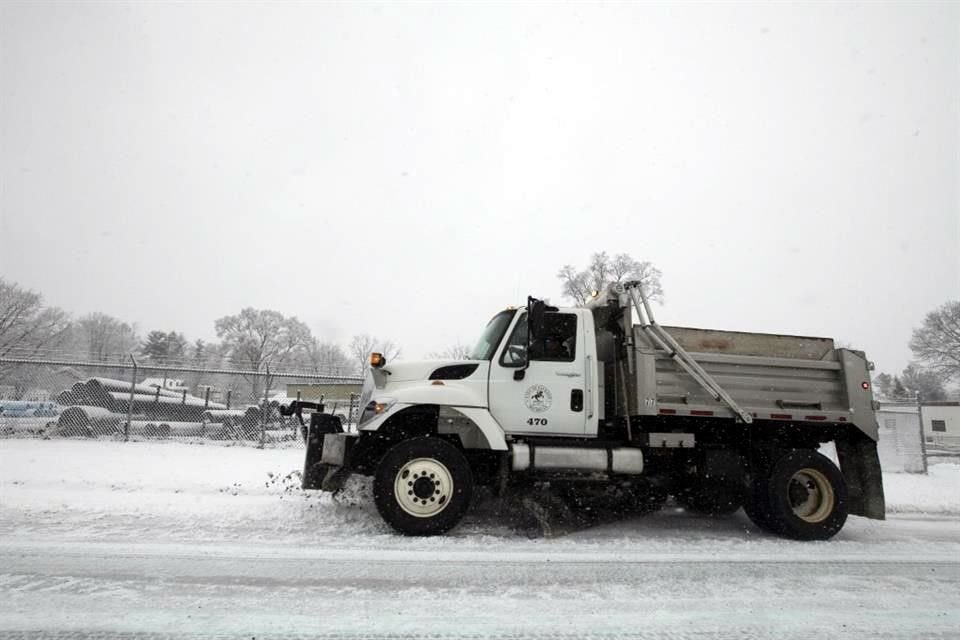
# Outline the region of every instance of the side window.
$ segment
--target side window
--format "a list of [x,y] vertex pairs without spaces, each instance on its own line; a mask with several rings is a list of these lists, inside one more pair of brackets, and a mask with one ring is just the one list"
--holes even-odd
[[[576,355],[577,318],[575,314],[555,313],[547,313],[544,318],[544,335],[535,340],[530,347],[530,359],[538,361],[574,362]],[[528,327],[525,313],[517,323],[506,344],[500,358],[500,365],[507,367],[520,367],[526,364],[528,344]]]
[[500,364],[505,367],[521,367],[526,364],[527,350],[527,326],[526,313],[518,321],[506,344],[500,359]]
[[544,317],[544,332],[531,346],[531,352],[530,356],[532,360],[568,362],[575,361],[576,348],[577,318],[575,314],[559,313],[547,313]]

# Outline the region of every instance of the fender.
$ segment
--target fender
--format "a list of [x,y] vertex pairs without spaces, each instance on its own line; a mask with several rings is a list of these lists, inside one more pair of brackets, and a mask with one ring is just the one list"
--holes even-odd
[[[502,427],[494,419],[486,408],[479,407],[455,406],[440,404],[439,407],[442,412],[456,411],[473,424],[486,441],[487,449],[496,451],[506,451],[508,448]],[[386,412],[361,426],[359,431],[377,431],[391,418],[405,409],[420,404],[430,404],[434,405],[438,403],[421,403],[399,402]],[[444,432],[443,425],[438,425],[438,431]],[[456,432],[456,429],[452,429],[448,432]]]
[[468,407],[448,407],[460,413],[472,422],[485,438],[489,449],[495,451],[506,451],[508,447],[504,437],[504,432],[502,428],[490,414],[488,410],[484,408]]

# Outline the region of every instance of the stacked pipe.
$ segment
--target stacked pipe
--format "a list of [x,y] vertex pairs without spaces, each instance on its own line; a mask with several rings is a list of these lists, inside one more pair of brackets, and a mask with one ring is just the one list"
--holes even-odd
[[[220,403],[207,401],[182,392],[106,378],[91,378],[85,381],[76,383],[68,390],[62,391],[57,398],[58,403],[68,407],[58,421],[58,432],[62,435],[97,435],[121,430],[127,410],[149,420],[144,426],[145,435],[170,431],[169,422],[175,421],[202,424],[205,411],[226,411],[226,406]],[[195,429],[192,425],[187,430]]]

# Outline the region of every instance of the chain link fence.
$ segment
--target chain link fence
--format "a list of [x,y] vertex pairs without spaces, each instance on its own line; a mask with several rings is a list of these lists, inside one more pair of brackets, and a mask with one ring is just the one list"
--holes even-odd
[[126,360],[107,363],[52,359],[0,358],[0,437],[75,438],[106,438],[126,440],[145,440],[149,439],[242,444],[261,447],[304,446],[297,416],[282,417],[278,408],[294,400],[324,401],[327,411],[340,416],[348,430],[356,428],[361,378],[285,371],[252,371],[145,364],[128,355]]

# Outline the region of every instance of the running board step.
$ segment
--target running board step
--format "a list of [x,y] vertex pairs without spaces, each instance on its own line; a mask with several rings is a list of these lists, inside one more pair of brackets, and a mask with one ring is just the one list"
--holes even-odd
[[534,471],[539,470],[560,471],[593,471],[614,474],[623,474],[638,475],[643,473],[643,455],[641,449],[624,447],[610,448],[603,448],[540,446],[524,443],[515,443],[510,446],[513,471]]

